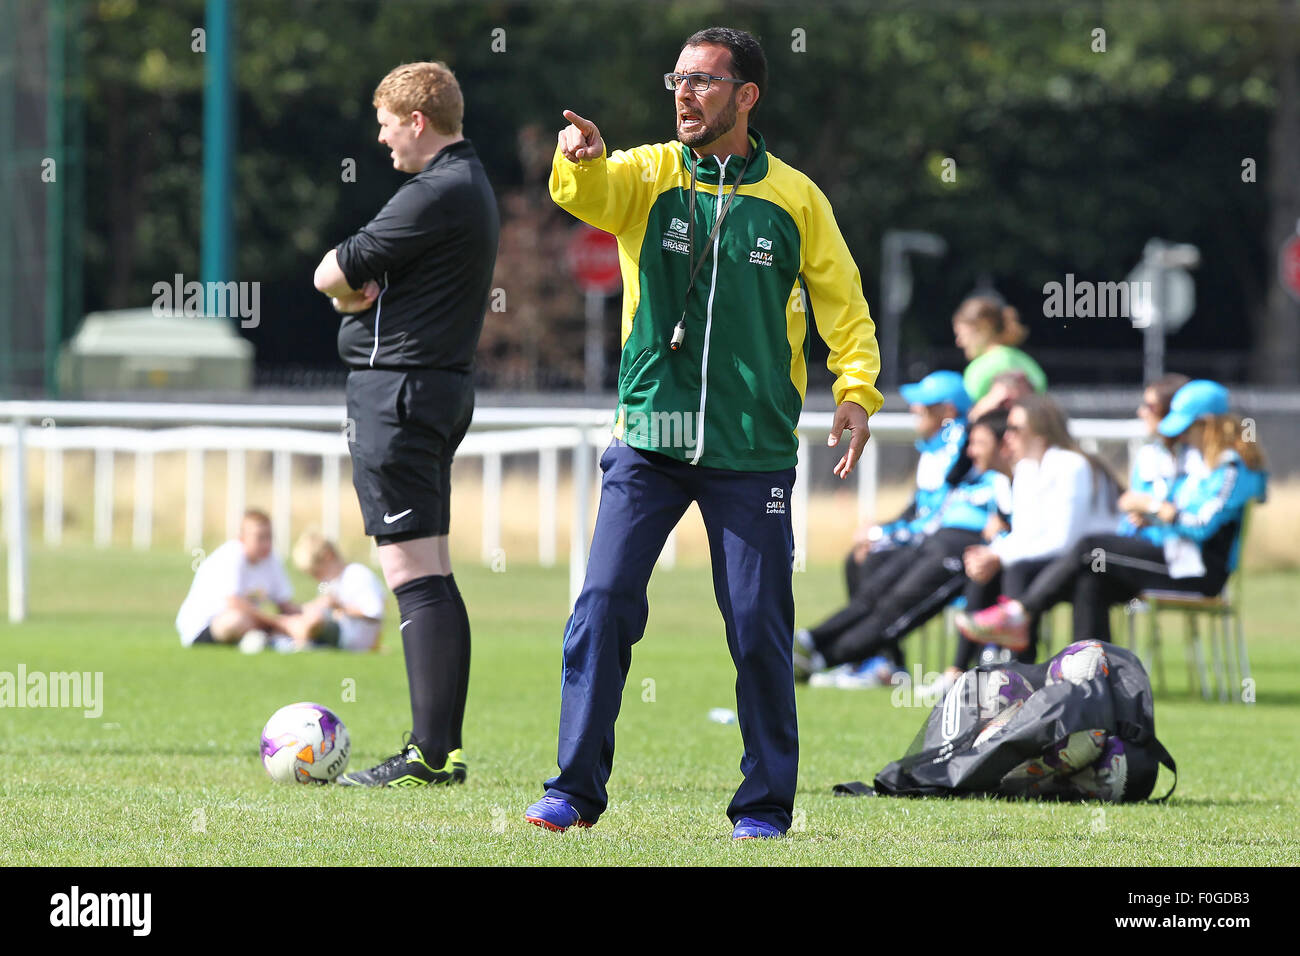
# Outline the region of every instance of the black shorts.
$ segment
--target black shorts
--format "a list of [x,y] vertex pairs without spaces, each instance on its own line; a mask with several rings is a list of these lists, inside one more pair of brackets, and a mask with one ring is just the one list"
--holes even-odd
[[450,476],[453,457],[469,427],[473,411],[474,397],[471,374],[444,370],[414,369],[406,370],[366,369],[350,371],[347,380],[348,438],[353,467],[353,483],[358,496],[366,533],[381,543],[448,534],[450,519]]

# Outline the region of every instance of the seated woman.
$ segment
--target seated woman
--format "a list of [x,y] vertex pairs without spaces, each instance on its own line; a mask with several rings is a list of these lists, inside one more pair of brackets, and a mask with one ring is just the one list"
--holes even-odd
[[[1009,412],[1006,441],[1008,453],[1015,463],[1012,484],[1011,531],[987,545],[968,548],[963,557],[969,584],[965,592],[967,610],[956,615],[957,629],[971,642],[988,644],[989,622],[1002,603],[1023,595],[1035,579],[1060,555],[1072,552],[1082,537],[1114,529],[1117,518],[1116,501],[1119,485],[1107,466],[1095,456],[1083,452],[1070,435],[1065,415],[1050,397],[1035,395],[1022,398]],[[1038,615],[1029,615],[1017,631],[1000,642],[1025,663],[1034,662],[1038,635]]]
[[[971,462],[965,457],[966,435],[966,413],[970,406],[960,374],[952,371],[935,371],[916,383],[902,385],[900,390],[914,416],[919,456],[916,471],[916,489],[911,501],[897,518],[882,525],[865,525],[858,530],[845,564],[846,591],[858,615],[867,613],[880,593],[903,574],[915,558],[915,553],[953,485],[965,475]],[[886,671],[902,667],[901,653],[894,647]]]
[[[812,673],[858,662],[877,654],[890,655],[906,635],[938,613],[966,584],[961,558],[965,549],[984,540],[982,536],[1010,496],[1007,476],[1011,468],[1001,452],[1006,413],[994,413],[970,424],[966,451],[972,465],[960,482],[951,488],[938,512],[934,513],[924,531],[924,540],[913,552],[906,566],[880,589],[854,595],[848,606],[814,629],[796,634],[796,679],[808,679]],[[832,685],[842,687],[872,686],[880,682],[877,675],[839,675]]]
[[1174,396],[1169,414],[1158,424],[1161,435],[1176,438],[1196,453],[1186,457],[1186,469],[1166,495],[1130,491],[1120,500],[1135,533],[1087,535],[1072,550],[1046,569],[1018,599],[1006,603],[983,619],[981,633],[986,639],[1009,645],[1018,642],[1028,621],[1064,599],[1074,601],[1074,638],[1110,641],[1109,606],[1131,600],[1144,590],[1168,590],[1218,595],[1237,562],[1242,518],[1248,501],[1264,501],[1267,477],[1259,444],[1247,439],[1241,420],[1228,414],[1228,390],[1216,383],[1198,379],[1182,387]]

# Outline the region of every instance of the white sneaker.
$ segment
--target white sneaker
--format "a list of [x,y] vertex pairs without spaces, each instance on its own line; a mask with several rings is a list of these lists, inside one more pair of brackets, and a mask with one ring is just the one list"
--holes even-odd
[[256,654],[262,652],[268,644],[269,636],[266,631],[259,629],[251,629],[243,635],[238,645],[240,652],[246,654]]
[[851,675],[855,665],[847,663],[828,669],[819,671],[812,674],[809,680],[809,685],[815,687],[837,687],[841,678]]

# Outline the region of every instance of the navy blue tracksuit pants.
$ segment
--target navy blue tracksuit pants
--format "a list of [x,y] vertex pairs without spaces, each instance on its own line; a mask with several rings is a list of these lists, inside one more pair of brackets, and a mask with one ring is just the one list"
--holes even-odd
[[549,794],[566,798],[586,821],[594,822],[605,809],[614,751],[614,727],[631,661],[631,648],[643,635],[648,613],[647,584],[667,537],[694,500],[702,515],[710,548],[715,591],[736,671],[737,712],[745,750],[740,767],[745,778],[727,810],[729,818],[753,817],[786,830],[790,825],[797,779],[798,741],[792,662],[793,627],[791,491],[796,471],[742,472],[693,466],[653,452],[640,451],[615,439],[601,458],[603,477],[599,508],[584,585],[565,630],[558,756],[559,774],[546,782]]

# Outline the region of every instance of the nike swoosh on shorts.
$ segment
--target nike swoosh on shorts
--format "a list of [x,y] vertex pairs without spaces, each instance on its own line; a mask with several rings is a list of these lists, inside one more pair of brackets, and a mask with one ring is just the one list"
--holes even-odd
[[414,508],[409,508],[395,515],[384,514],[383,519],[386,524],[390,524],[404,517],[412,512]]

